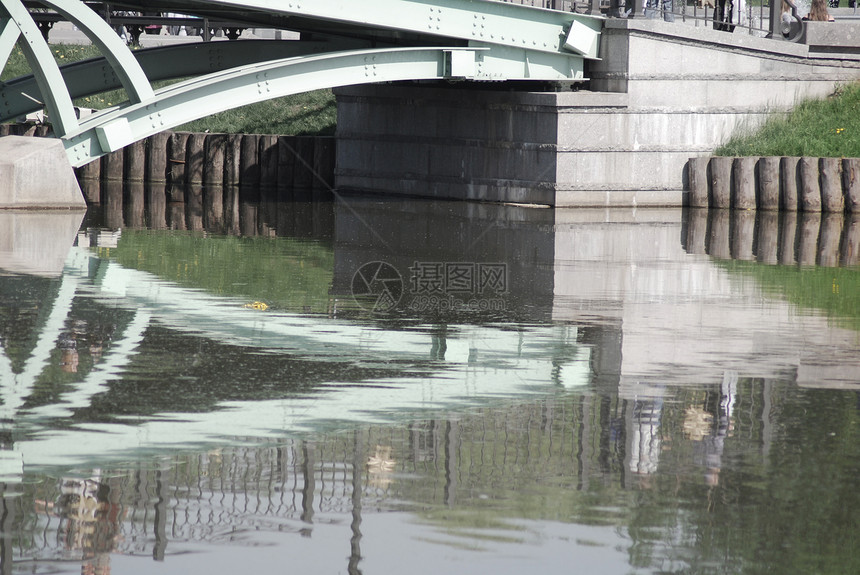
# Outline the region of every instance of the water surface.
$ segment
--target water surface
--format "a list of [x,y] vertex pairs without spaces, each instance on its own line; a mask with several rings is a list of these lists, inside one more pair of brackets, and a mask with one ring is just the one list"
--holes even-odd
[[536,568],[551,573],[858,573],[860,416],[860,221],[856,218],[639,210],[565,210],[346,196],[310,201],[303,197],[243,202],[213,213],[176,202],[155,212],[142,203],[77,214],[0,213],[0,383],[2,419],[0,548],[2,573],[218,573],[295,571],[309,573],[517,573]]

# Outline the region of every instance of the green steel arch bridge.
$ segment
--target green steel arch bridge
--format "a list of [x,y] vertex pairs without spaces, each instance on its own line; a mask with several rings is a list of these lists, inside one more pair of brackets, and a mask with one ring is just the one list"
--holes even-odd
[[[339,86],[413,80],[497,82],[504,81],[583,81],[585,60],[597,59],[602,18],[490,0],[125,0],[112,6],[119,10],[180,13],[260,27],[300,31],[301,40],[238,40],[131,50],[103,18],[80,0],[41,0],[37,3],[18,0],[0,0],[0,62],[6,62],[17,42],[34,74],[0,83],[0,122],[43,109],[47,112],[55,136],[62,140],[72,165],[78,167],[136,141],[184,123],[228,109],[296,93]],[[102,57],[58,67],[31,11],[36,7],[48,9],[76,25],[102,53]],[[73,99],[117,88],[124,88],[129,101],[78,119]],[[154,88],[155,81],[182,79],[165,87]]]

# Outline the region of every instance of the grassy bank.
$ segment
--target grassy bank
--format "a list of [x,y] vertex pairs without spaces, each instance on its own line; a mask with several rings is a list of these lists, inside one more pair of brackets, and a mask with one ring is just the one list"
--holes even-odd
[[[176,127],[180,131],[293,135],[328,135],[334,133],[336,118],[335,100],[331,90],[320,90],[271,100],[227,111]],[[90,45],[59,45],[51,45],[56,60],[62,64],[99,56],[98,49]],[[76,106],[100,109],[116,105],[128,99],[124,90],[116,90],[75,100]],[[16,47],[1,74],[0,79],[5,80],[32,73],[20,48]],[[167,85],[171,82],[155,83],[156,88]]]
[[785,116],[772,118],[759,128],[739,133],[728,142],[716,150],[715,155],[732,156],[808,156],[831,157],[860,157],[860,81],[840,88],[826,99],[804,101]]

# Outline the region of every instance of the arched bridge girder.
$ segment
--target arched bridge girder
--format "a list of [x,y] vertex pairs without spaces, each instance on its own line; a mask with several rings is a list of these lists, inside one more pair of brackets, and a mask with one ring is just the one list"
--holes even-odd
[[[352,4],[343,0],[297,0],[289,2],[285,0],[178,0],[188,5],[189,9],[220,8],[258,21],[275,16],[285,17],[299,29],[307,22],[323,23],[316,26],[346,26],[359,35],[362,30],[390,30],[422,36],[480,42],[547,52],[573,52],[586,58],[598,58],[599,35],[602,28],[602,18],[591,16],[491,0],[354,0]],[[138,2],[151,6],[154,0],[128,0],[132,6]],[[170,0],[170,6],[178,1]]]
[[[243,40],[239,42],[207,42],[166,46],[135,50],[133,54],[150,82],[197,76],[268,60],[316,54],[331,51],[335,48],[339,50],[369,48],[369,42],[355,41],[295,41]],[[71,98],[76,99],[124,87],[106,57],[99,57],[60,66],[60,71]],[[0,100],[0,122],[9,120],[42,110],[42,104],[31,96],[40,93],[34,74],[0,82],[0,90],[5,94]],[[2,38],[0,38],[0,56],[2,56]]]
[[134,142],[184,123],[230,109],[291,94],[339,86],[410,80],[467,80],[526,79],[559,80],[582,79],[582,58],[557,54],[544,54],[537,56],[524,50],[477,47],[396,48],[352,51],[284,59],[226,70],[175,84],[156,91],[150,100],[102,111],[81,121],[78,130],[62,136],[71,164],[77,167]]
[[[41,98],[40,104],[50,112],[55,129],[61,134],[77,128],[77,120],[71,99],[67,91],[63,89],[62,77],[48,45],[42,36],[36,24],[30,16],[26,7],[18,0],[1,0],[0,5],[0,17],[5,23],[2,35],[5,46],[13,36],[16,42],[20,36],[23,40],[19,44],[34,74]],[[7,52],[5,62],[8,57]]]
[[[0,55],[5,63],[15,42],[22,36],[23,41],[19,43],[33,72],[41,99],[40,103],[49,113],[56,132],[62,134],[77,130],[77,119],[69,92],[65,87],[62,75],[45,40],[24,4],[19,0],[1,0],[0,5],[0,19],[5,22],[0,39]],[[113,73],[119,80],[133,103],[152,98],[153,90],[144,72],[124,43],[106,22],[79,0],[40,0],[41,4],[56,11],[75,24],[99,49],[111,66]]]

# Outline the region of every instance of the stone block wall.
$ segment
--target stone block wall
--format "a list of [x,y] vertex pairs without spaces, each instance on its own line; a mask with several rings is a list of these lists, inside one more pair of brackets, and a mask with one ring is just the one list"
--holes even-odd
[[383,85],[338,89],[337,186],[407,195],[570,206],[681,206],[688,188],[685,166],[691,156],[709,155],[738,129],[753,129],[773,114],[782,114],[805,98],[827,96],[840,84],[860,78],[860,58],[810,52],[808,46],[750,36],[739,29],[732,34],[678,22],[607,19],[601,38],[601,60],[588,63],[586,70],[590,80],[580,91],[540,92],[517,91],[515,86],[466,83],[441,87],[435,84]]

